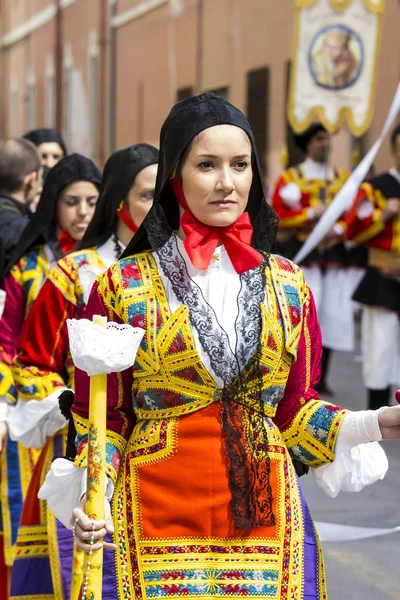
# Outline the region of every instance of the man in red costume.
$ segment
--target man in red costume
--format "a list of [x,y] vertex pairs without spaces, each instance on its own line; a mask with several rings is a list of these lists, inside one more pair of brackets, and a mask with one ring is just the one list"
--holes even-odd
[[391,143],[394,160],[394,166],[387,172],[372,178],[361,186],[349,220],[346,236],[350,239],[369,248],[369,265],[366,273],[354,295],[354,299],[364,306],[362,329],[364,364],[363,374],[368,393],[369,408],[374,409],[389,404],[390,386],[400,384],[400,191],[400,125],[392,132]]
[[[349,172],[343,169],[336,169],[329,164],[330,137],[322,124],[314,123],[303,134],[295,136],[296,143],[306,156],[303,162],[283,172],[277,182],[271,198],[271,205],[280,217],[280,231],[278,235],[277,252],[288,258],[293,259],[329,205],[335,197],[349,176]],[[343,240],[344,220],[339,220],[315,250],[309,254],[301,266],[314,296],[322,332],[323,343],[322,374],[318,391],[325,396],[332,394],[327,385],[327,375],[331,350],[353,351],[355,339],[352,296],[363,272],[363,259],[358,252],[346,247]]]

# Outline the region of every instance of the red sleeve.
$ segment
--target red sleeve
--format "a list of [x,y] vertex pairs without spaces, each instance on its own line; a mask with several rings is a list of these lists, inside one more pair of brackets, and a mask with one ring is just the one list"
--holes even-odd
[[284,429],[292,420],[301,405],[310,400],[319,398],[318,393],[314,388],[318,383],[321,373],[322,341],[321,332],[317,318],[315,304],[311,291],[310,295],[297,352],[297,358],[290,370],[289,376],[286,384],[284,396],[278,407],[276,415],[274,420],[280,429]]
[[6,293],[4,311],[1,320],[0,333],[1,359],[10,362],[13,360],[24,322],[25,310],[26,303],[24,291],[12,275],[8,273],[3,282],[3,288]]
[[313,298],[311,292],[304,309],[303,327],[298,347],[297,358],[291,367],[283,398],[279,404],[274,421],[279,428],[292,457],[303,463],[316,467],[333,461],[337,435],[346,412],[343,408],[320,400],[314,386],[318,383],[320,376],[320,365],[322,353],[322,341]]
[[[345,233],[346,239],[353,241],[357,243],[366,245],[385,230],[386,225],[382,220],[382,211],[378,205],[373,186],[369,183],[364,183],[360,188],[347,217],[345,221]],[[365,217],[362,216],[362,212],[365,208],[369,209],[369,215],[368,210]]]
[[66,371],[69,349],[68,334],[66,320],[75,316],[76,308],[71,302],[67,301],[59,289],[51,281],[47,278],[25,321],[18,347],[17,356],[13,366],[13,375],[20,397],[25,400],[42,399],[46,397],[57,388],[65,385],[63,377]]
[[279,192],[290,182],[282,175],[278,180],[271,198],[271,205],[280,218],[280,228],[293,228],[304,225],[308,220],[309,222],[308,212],[310,200],[308,195],[301,190],[302,197],[295,206],[291,207],[287,204],[284,201]]
[[[107,473],[115,482],[118,472],[120,463],[125,447],[133,428],[135,421],[132,398],[133,372],[131,368],[122,372],[109,374],[107,379]],[[77,446],[78,453],[74,464],[79,467],[85,467],[87,462],[87,444],[90,379],[86,373],[76,368],[75,375],[75,398],[72,411],[78,435]],[[107,307],[103,301],[96,281],[89,298],[85,317],[91,320],[94,315],[107,316],[107,320],[119,323],[123,322],[112,309]],[[110,277],[108,272],[102,277]],[[109,282],[111,287],[113,282]]]

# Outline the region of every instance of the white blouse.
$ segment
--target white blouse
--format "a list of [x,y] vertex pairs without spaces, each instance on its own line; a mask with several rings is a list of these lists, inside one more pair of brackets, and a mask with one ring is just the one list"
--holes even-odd
[[[384,477],[388,468],[387,458],[383,450],[376,441],[382,439],[378,422],[378,411],[359,411],[346,415],[338,435],[334,462],[312,470],[318,484],[329,496],[334,497],[341,491],[358,491]],[[240,289],[240,278],[234,268],[224,247],[218,247],[207,271],[200,271],[191,264],[181,240],[177,238],[177,249],[185,261],[190,277],[200,287],[205,299],[213,309],[220,324],[226,332],[233,351],[236,345],[235,323],[238,312],[237,300]],[[64,459],[58,459],[53,462],[52,467],[39,493],[40,498],[47,499],[52,510],[56,516],[64,525],[69,526],[72,510],[78,503],[80,497],[85,488],[86,470],[76,468],[71,462]],[[169,280],[163,271],[156,253],[153,253],[166,291],[171,311],[178,309],[180,305]],[[203,362],[220,387],[224,384],[213,371],[209,360],[200,343],[198,333],[194,331],[194,340]],[[112,497],[112,485],[109,480],[107,492],[108,497]]]

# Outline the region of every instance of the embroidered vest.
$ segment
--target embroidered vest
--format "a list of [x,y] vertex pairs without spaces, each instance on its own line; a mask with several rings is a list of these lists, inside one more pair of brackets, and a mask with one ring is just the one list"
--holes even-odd
[[[205,368],[195,344],[187,305],[182,305],[172,315],[159,272],[151,252],[145,252],[122,260],[111,267],[109,277],[101,279],[99,290],[106,304],[115,311],[122,321],[137,327],[144,328],[146,332],[139,349],[134,366],[134,406],[138,419],[166,418],[193,412],[221,399],[224,390],[219,389],[212,376]],[[265,269],[266,283],[266,300],[261,304],[262,326],[259,355],[248,362],[240,374],[241,392],[245,389],[246,403],[252,404],[254,396],[253,382],[258,378],[260,368],[262,373],[262,398],[264,414],[270,416],[275,414],[278,402],[282,397],[291,365],[295,359],[301,331],[306,289],[303,276],[299,268],[288,260],[278,256],[271,256]]]

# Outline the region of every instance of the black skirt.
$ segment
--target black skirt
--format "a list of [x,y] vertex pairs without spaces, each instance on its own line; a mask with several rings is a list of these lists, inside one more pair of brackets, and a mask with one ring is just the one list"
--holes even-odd
[[395,279],[383,276],[378,270],[372,267],[368,267],[365,275],[354,294],[353,299],[359,303],[367,306],[380,307],[385,308],[400,314],[400,282]]

